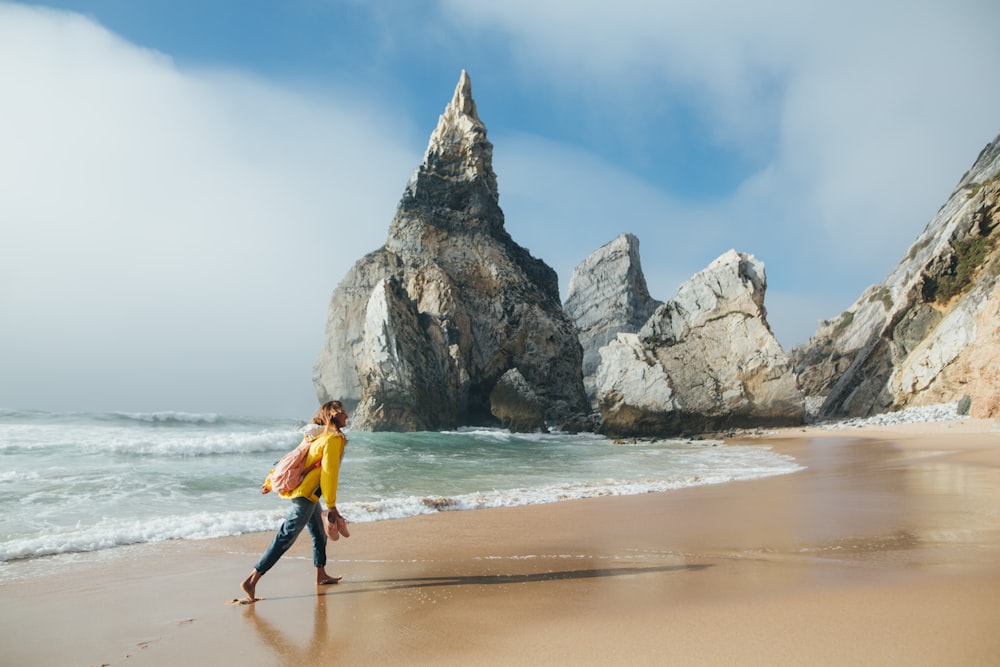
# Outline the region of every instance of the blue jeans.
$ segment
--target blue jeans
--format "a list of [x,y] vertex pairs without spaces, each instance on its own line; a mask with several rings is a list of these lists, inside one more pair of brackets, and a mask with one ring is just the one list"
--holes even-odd
[[303,529],[308,527],[312,538],[314,566],[318,568],[326,565],[326,550],[327,538],[322,521],[322,511],[318,502],[313,502],[306,498],[298,497],[290,501],[292,505],[289,512],[270,545],[261,557],[255,568],[263,576],[293,544]]

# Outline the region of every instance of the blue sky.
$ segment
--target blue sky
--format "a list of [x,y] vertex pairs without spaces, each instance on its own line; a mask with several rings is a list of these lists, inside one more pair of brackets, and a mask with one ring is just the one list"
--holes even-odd
[[769,322],[786,349],[807,339],[820,320],[839,316],[868,285],[883,279],[945,200],[983,146],[1000,131],[999,41],[1000,5],[990,0],[944,2],[760,0],[527,2],[292,0],[270,2],[131,0],[16,3],[0,1],[0,313],[0,407],[137,411],[168,410],[307,416],[312,410],[311,368],[320,348],[329,294],[355,260],[382,245],[397,202],[463,69],[468,70],[481,118],[489,130],[507,228],[514,239],[558,271],[564,296],[574,265],[624,231],[639,236],[644,270],[654,297],[669,300],[681,283],[730,248],[754,254],[767,265]]

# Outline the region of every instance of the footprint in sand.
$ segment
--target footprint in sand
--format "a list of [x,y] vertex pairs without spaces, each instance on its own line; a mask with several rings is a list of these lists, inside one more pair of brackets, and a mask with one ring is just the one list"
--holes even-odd
[[234,598],[226,602],[226,604],[232,606],[247,605],[264,600],[264,598],[260,598],[258,597],[251,601],[249,598]]

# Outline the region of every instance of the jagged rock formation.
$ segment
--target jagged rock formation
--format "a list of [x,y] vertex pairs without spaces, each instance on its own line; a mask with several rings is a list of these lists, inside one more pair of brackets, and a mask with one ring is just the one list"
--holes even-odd
[[362,430],[432,430],[462,425],[496,423],[489,400],[499,379],[514,368],[543,407],[546,422],[562,428],[588,411],[580,370],[582,353],[573,324],[560,305],[556,272],[514,242],[505,230],[492,163],[493,147],[479,118],[467,74],[463,71],[454,95],[431,136],[424,159],[408,183],[391,224],[385,246],[357,261],[334,291],[329,308],[325,342],[314,370],[314,382],[320,401],[338,397],[354,407],[352,427]]
[[583,374],[584,386],[592,405],[596,405],[596,372],[601,361],[600,349],[613,340],[618,333],[636,333],[662,303],[650,296],[641,266],[639,254],[639,241],[633,234],[623,234],[594,252],[576,267],[572,275],[564,308],[575,323],[583,350]]
[[801,424],[804,414],[804,399],[797,386],[790,360],[767,325],[764,303],[766,280],[763,264],[751,255],[728,251],[680,287],[674,299],[660,306],[637,334],[619,333],[616,339],[602,349],[596,380],[604,433],[611,436],[662,435],[699,432],[742,426]]
[[956,189],[883,283],[868,288],[848,310],[832,321],[824,322],[806,345],[792,352],[804,391],[810,396],[825,397],[817,417],[866,416],[886,411],[971,398],[971,415],[997,418],[1000,401],[1000,335],[1000,296],[997,279],[1000,274],[1000,230],[1000,136],[982,151],[971,169],[963,176]]

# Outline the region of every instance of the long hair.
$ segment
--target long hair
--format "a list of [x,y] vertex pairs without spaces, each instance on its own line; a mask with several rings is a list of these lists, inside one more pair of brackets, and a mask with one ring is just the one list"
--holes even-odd
[[318,410],[312,420],[313,423],[324,427],[329,430],[337,432],[341,431],[335,419],[341,414],[347,414],[341,402],[337,400],[332,400],[322,405]]

